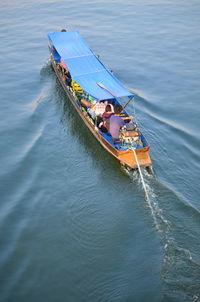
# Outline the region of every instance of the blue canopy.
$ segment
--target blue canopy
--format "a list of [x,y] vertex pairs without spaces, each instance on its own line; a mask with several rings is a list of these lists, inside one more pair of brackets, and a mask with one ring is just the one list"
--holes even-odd
[[[112,74],[94,54],[80,35],[78,31],[68,31],[66,32],[59,32],[48,34],[49,39],[51,44],[52,44],[67,66],[70,72],[72,77],[82,88],[85,91],[90,95],[99,100],[108,99],[112,99],[114,94],[115,97],[133,96],[117,78]],[[112,94],[107,91],[99,86],[97,82],[104,85],[105,88],[109,90]]]

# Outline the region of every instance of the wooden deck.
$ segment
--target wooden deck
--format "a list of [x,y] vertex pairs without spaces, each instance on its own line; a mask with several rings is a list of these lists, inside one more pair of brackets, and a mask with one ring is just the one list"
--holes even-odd
[[[126,151],[120,151],[118,155],[118,159],[122,164],[130,167],[134,169],[137,168],[137,165],[134,154],[132,150],[128,150]],[[152,165],[151,159],[148,151],[149,147],[148,148],[138,149],[135,150],[139,164],[142,167],[148,167]]]

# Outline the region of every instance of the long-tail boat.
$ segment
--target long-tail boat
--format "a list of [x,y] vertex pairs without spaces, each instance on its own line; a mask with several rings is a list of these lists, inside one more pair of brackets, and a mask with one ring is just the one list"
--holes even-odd
[[115,140],[107,130],[107,132],[98,127],[95,118],[92,117],[87,107],[83,106],[82,99],[95,104],[106,99],[106,103],[115,106],[120,104],[123,99],[128,100],[127,105],[134,96],[113,74],[99,59],[99,56],[95,55],[81,36],[78,31],[63,31],[48,34],[48,43],[50,54],[50,58],[52,66],[61,84],[69,99],[87,127],[105,149],[115,157],[123,165],[133,169],[138,168],[138,165],[142,167],[148,167],[152,165],[149,153],[150,146],[136,124],[128,114],[125,109],[126,105],[122,106],[122,110],[119,116],[125,121],[125,126],[120,130],[119,139]]

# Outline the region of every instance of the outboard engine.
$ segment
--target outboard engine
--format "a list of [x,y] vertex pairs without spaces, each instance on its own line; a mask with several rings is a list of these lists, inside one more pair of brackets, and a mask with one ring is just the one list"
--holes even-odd
[[143,145],[140,139],[140,132],[138,128],[136,123],[128,123],[122,127],[120,131],[120,136],[119,134],[120,139],[124,145],[137,146],[143,146]]

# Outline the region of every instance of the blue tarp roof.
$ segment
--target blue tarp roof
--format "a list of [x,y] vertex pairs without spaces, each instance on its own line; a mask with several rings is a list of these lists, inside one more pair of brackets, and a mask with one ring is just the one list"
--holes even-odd
[[90,94],[90,95],[99,100],[107,99],[111,99],[114,97],[104,89],[98,86],[97,83],[98,82],[102,84],[117,97],[133,96],[117,78],[110,72],[94,54],[84,40],[77,31],[68,31],[66,32],[59,32],[48,34],[49,39],[67,66],[70,72],[72,77],[82,88],[84,90]]

